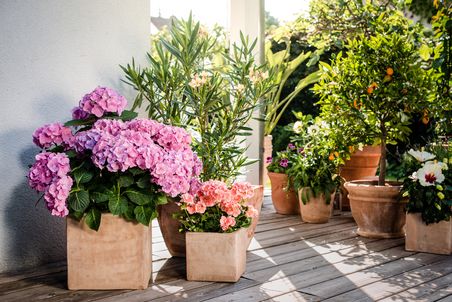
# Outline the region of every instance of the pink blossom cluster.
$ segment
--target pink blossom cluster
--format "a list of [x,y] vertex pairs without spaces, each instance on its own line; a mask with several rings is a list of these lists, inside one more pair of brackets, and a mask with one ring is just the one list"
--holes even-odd
[[191,215],[198,213],[199,214],[204,214],[209,207],[217,207],[226,215],[222,215],[219,222],[223,231],[227,231],[231,227],[236,225],[236,218],[244,212],[246,216],[252,218],[257,216],[257,210],[250,205],[244,205],[244,200],[250,198],[255,194],[252,187],[248,182],[236,183],[230,188],[223,182],[216,180],[210,180],[201,184],[199,190],[194,194],[187,193],[182,195],[181,201],[185,210]]
[[202,167],[201,161],[190,148],[191,139],[187,132],[181,128],[164,125],[151,120],[140,119],[124,122],[117,120],[107,120],[103,119],[96,122],[90,130],[78,133],[75,138],[75,148],[78,152],[92,151],[92,162],[100,169],[106,168],[110,172],[126,171],[131,168],[137,167],[143,170],[150,170],[152,181],[162,187],[163,191],[173,197],[188,192],[193,184],[193,178],[200,174]]
[[85,95],[79,103],[79,107],[73,108],[73,119],[81,119],[86,118],[89,114],[93,114],[97,117],[101,117],[108,112],[112,113],[116,113],[120,115],[127,105],[127,100],[113,89],[105,87],[97,87],[91,92]]
[[43,152],[35,156],[36,161],[30,169],[28,174],[29,184],[32,188],[40,192],[44,192],[44,199],[46,200],[47,208],[51,211],[52,215],[63,217],[67,216],[69,212],[66,204],[73,182],[72,178],[67,175],[69,173],[70,169],[69,159],[65,153],[59,153]]
[[36,130],[33,134],[33,141],[38,147],[43,148],[49,148],[53,146],[62,145],[67,148],[73,145],[74,137],[70,128],[64,126],[60,123],[51,123],[53,124],[48,124],[41,127]]

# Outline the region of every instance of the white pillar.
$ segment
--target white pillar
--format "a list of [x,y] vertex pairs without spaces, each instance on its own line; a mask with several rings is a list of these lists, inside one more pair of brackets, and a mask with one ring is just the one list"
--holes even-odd
[[[257,39],[255,53],[256,63],[261,65],[264,61],[264,26],[265,22],[264,5],[264,0],[230,0],[230,31],[231,43],[240,43],[240,30],[244,35],[249,36],[251,41]],[[260,161],[252,165],[248,166],[248,172],[246,176],[247,180],[254,184],[263,184],[263,172],[262,174],[263,165],[262,161],[263,139],[263,123],[253,120],[248,124],[253,130],[253,135],[248,137],[246,141],[249,146],[247,154],[251,159],[259,159]],[[260,115],[256,111],[255,116]]]

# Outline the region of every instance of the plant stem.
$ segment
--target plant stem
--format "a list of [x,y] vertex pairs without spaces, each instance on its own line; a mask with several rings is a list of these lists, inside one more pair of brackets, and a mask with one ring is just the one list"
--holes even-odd
[[380,166],[378,185],[380,186],[384,186],[385,182],[386,168],[386,156],[387,158],[386,141],[387,131],[383,121],[381,121],[381,127],[380,125],[381,135],[381,154],[380,163],[379,168]]

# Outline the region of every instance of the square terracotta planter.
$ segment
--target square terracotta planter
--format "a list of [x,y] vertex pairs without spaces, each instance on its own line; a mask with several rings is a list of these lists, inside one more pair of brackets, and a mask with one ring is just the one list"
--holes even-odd
[[189,232],[186,233],[186,252],[187,274],[187,280],[192,281],[205,281],[228,282],[234,282],[238,281],[245,270],[246,266],[246,252],[248,244],[247,231],[246,227],[232,233]]
[[448,221],[443,221],[426,225],[422,220],[420,213],[408,213],[406,217],[406,250],[439,254],[445,254],[447,255],[452,254],[452,219]]
[[127,221],[117,216],[108,213],[102,215],[100,227],[98,231],[91,230],[85,223],[83,219],[79,221],[69,218],[67,220],[67,250],[68,284],[69,290],[101,290],[124,289],[144,289],[148,287],[152,271],[151,233],[152,227]]

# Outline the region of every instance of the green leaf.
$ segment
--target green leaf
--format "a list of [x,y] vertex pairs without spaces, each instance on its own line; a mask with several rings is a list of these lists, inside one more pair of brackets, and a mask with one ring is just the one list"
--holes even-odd
[[128,173],[129,172],[133,175],[135,176],[136,175],[144,174],[145,172],[145,171],[140,169],[136,167],[130,169],[128,169]]
[[90,202],[89,195],[88,191],[82,190],[74,192],[69,196],[69,206],[75,211],[80,212],[84,212],[89,205]]
[[81,169],[78,169],[73,172],[73,175],[77,184],[83,183],[87,183],[88,182],[93,178],[94,174],[93,172]]
[[126,197],[122,196],[110,196],[109,200],[108,207],[110,211],[113,215],[121,215],[127,212],[128,208],[128,202]]
[[428,45],[424,44],[423,43],[419,49],[419,53],[422,60],[427,61],[430,59],[431,50],[429,46],[428,48]]
[[156,203],[156,205],[161,205],[166,204],[168,203],[167,196],[163,194],[162,194],[158,196]]
[[138,205],[143,205],[151,203],[152,199],[152,196],[149,194],[145,194],[139,191],[131,189],[130,189],[125,192],[128,198],[134,203]]
[[96,203],[101,203],[106,201],[109,200],[109,195],[104,193],[98,192],[91,192],[90,195],[91,200],[95,202]]
[[128,175],[123,175],[119,177],[118,182],[120,187],[128,187],[134,183],[134,180],[132,176]]
[[101,213],[98,209],[94,208],[91,208],[85,217],[85,223],[92,229],[98,231],[100,225],[101,219]]
[[150,175],[148,174],[146,175],[145,175],[138,180],[136,184],[137,184],[138,187],[142,189],[149,188],[151,186],[150,179]]
[[72,120],[65,123],[64,126],[68,127],[71,126],[77,126],[88,125],[92,124],[97,120],[93,117],[90,117],[92,118],[77,120]]
[[149,225],[150,222],[153,217],[153,212],[150,207],[141,206],[137,206],[134,210],[136,220],[140,223],[144,224],[145,225]]
[[124,121],[128,121],[133,119],[137,117],[138,115],[138,113],[132,111],[126,110],[124,110],[120,116],[120,119]]
[[136,206],[134,204],[130,203],[128,203],[128,207],[127,211],[123,214],[123,216],[126,220],[133,221],[135,220],[135,217],[134,210]]

